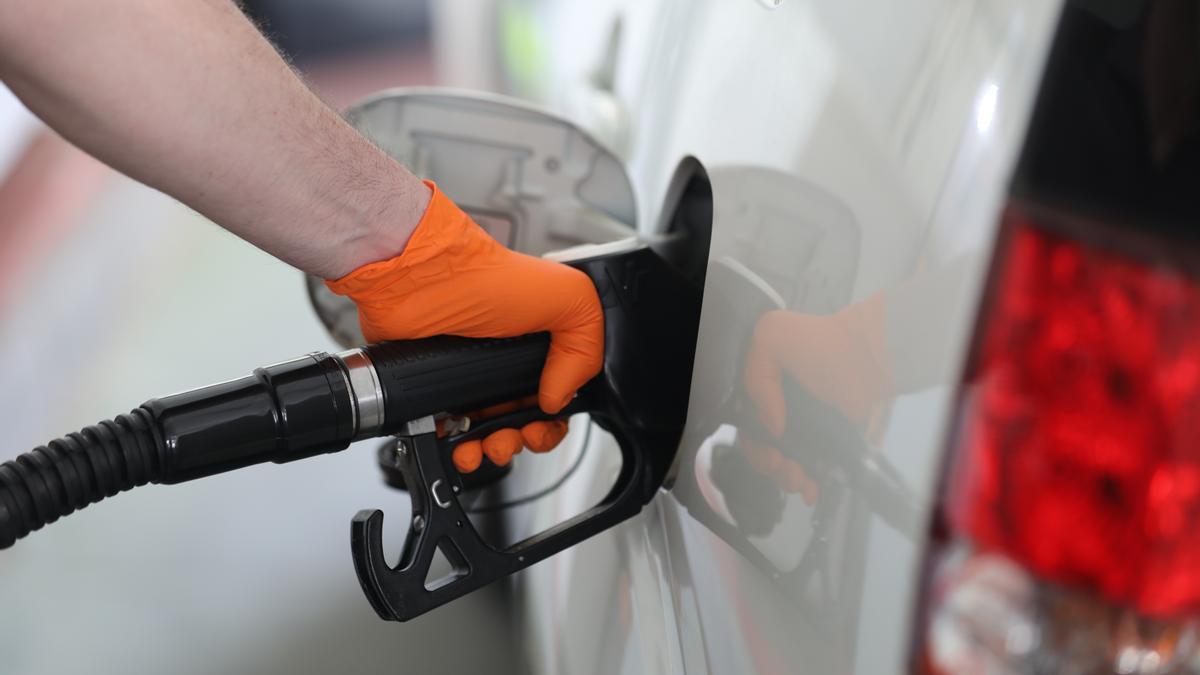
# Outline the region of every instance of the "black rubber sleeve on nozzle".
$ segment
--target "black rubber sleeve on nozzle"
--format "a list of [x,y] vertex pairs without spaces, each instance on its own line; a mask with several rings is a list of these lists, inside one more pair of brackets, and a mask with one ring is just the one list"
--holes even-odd
[[267,461],[284,462],[347,448],[354,434],[354,412],[347,379],[338,360],[326,354],[316,354],[260,369],[247,377],[149,401],[131,413],[94,425],[38,448],[0,466],[0,549],[8,547],[23,536],[99,500],[147,483],[176,483]]
[[156,482],[173,484],[269,461],[281,463],[347,448],[354,435],[354,415],[348,381],[337,358],[321,353],[258,369],[250,376],[153,400],[141,406],[152,414],[166,447],[161,476]]
[[[0,550],[28,533],[101,499],[147,483],[177,483],[268,461],[281,463],[345,449],[356,435],[356,403],[342,361],[323,352],[255,370],[253,375],[149,401],[137,410],[49,443],[0,466]],[[511,338],[482,340],[448,337],[380,344],[365,348],[378,374],[384,400],[385,422],[378,435],[395,432],[407,421],[438,412],[465,412],[535,393],[549,344],[547,333]]]
[[549,333],[537,333],[513,338],[477,339],[443,336],[417,340],[378,343],[364,348],[378,374],[384,398],[385,419],[382,434],[395,434],[405,422],[439,412],[464,413],[537,393],[539,381],[550,343]]

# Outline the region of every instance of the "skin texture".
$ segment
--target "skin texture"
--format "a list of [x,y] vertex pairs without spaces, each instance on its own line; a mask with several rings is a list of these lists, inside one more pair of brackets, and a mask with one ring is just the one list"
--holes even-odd
[[240,237],[300,269],[327,278],[340,278],[359,266],[400,254],[424,211],[431,193],[417,178],[362,137],[312,92],[230,0],[0,0],[0,78],[46,123],[76,145],[125,174],[168,193]]

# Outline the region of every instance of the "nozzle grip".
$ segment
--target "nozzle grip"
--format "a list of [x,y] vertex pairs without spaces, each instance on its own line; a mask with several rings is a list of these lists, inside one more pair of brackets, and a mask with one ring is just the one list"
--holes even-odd
[[395,434],[405,422],[439,412],[463,413],[536,393],[550,342],[549,333],[537,333],[518,337],[483,339],[441,336],[415,340],[380,342],[364,348],[378,374],[384,402],[384,422],[381,434]]

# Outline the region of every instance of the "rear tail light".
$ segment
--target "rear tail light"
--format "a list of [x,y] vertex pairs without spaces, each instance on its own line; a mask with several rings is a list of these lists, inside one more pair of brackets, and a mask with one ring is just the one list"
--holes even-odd
[[916,655],[920,673],[988,673],[1125,674],[1200,673],[1200,258],[1136,233],[1068,219],[1049,211],[1016,204],[1006,211],[999,250],[960,399],[929,561]]

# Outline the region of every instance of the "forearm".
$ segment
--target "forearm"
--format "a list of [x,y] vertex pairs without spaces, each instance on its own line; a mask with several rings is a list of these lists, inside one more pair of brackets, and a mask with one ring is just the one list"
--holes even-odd
[[409,172],[365,140],[313,94],[229,0],[0,0],[0,76],[37,115],[68,139],[115,168],[182,201],[244,239],[303,270],[328,278],[339,278],[359,265],[399,254],[429,201],[429,190]]

